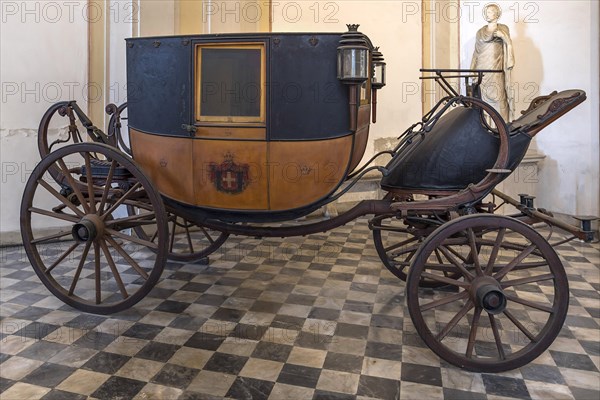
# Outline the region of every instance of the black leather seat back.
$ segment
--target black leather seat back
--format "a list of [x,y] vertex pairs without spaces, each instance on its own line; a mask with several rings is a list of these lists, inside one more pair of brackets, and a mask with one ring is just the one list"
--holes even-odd
[[[398,189],[407,190],[455,191],[466,188],[469,184],[481,181],[487,174],[486,170],[492,168],[498,156],[500,139],[485,128],[481,121],[480,110],[475,108],[458,107],[447,112],[434,126],[430,132],[417,136],[412,143],[397,154],[386,167],[391,171],[381,182],[382,188],[388,190]],[[509,169],[514,170],[525,155],[531,139],[527,134],[518,132],[510,136]]]

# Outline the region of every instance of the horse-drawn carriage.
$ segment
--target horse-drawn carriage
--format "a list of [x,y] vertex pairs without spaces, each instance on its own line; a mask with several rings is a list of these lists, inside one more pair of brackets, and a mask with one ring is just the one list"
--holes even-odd
[[[531,226],[541,222],[564,229],[574,238],[591,240],[594,234],[588,226],[580,228],[563,223],[543,209],[536,209],[528,195],[517,201],[494,189],[519,165],[533,135],[585,100],[584,91],[569,90],[536,99],[520,118],[507,125],[493,108],[477,97],[461,96],[448,84],[449,75],[472,78],[476,89],[484,70],[429,70],[449,93],[417,123],[402,133],[395,148],[377,154],[359,168],[366,148],[371,120],[375,123],[377,91],[385,85],[385,64],[379,51],[353,24],[345,34],[230,34],[127,39],[128,104],[106,107],[110,117],[107,134],[96,128],[74,101],[57,103],[46,112],[40,124],[38,143],[42,159],[27,182],[21,208],[22,239],[32,266],[46,287],[62,301],[83,311],[102,314],[119,312],[139,302],[157,283],[167,260],[189,261],[205,257],[218,249],[230,234],[258,237],[287,237],[327,231],[364,215],[373,215],[369,223],[378,254],[386,268],[406,283],[406,296],[412,321],[424,342],[442,358],[465,369],[493,372],[516,368],[539,356],[554,340],[566,317],[569,293],[565,270],[551,244]],[[340,198],[368,173],[380,172],[384,198],[364,201],[336,217],[313,221],[299,219]],[[67,132],[57,140],[48,139],[50,122],[56,113],[69,119]],[[504,203],[517,208],[512,217],[493,213]],[[65,251],[46,251],[56,241],[67,247]],[[386,165],[371,165],[385,155],[392,158]],[[84,140],[79,130],[82,125],[91,140]],[[121,132],[126,119],[129,134]]]

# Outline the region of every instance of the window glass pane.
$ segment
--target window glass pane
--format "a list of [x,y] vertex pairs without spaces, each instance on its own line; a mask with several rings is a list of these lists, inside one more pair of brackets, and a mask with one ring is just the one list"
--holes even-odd
[[235,49],[213,48],[201,48],[201,116],[237,116],[260,117],[261,95],[261,49]]

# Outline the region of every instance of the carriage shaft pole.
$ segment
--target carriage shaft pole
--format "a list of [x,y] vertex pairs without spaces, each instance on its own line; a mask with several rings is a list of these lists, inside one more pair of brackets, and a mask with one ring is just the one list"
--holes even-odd
[[496,189],[493,189],[492,194],[500,198],[517,209],[522,213],[538,221],[541,221],[557,227],[570,233],[581,240],[588,241],[590,240],[590,233],[593,238],[593,232],[583,230],[575,226],[543,213],[533,208],[531,208],[521,204],[520,202],[501,192]]

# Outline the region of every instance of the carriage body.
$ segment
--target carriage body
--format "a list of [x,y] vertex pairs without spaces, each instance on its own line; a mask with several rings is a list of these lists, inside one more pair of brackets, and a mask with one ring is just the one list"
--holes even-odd
[[[377,90],[386,84],[376,72],[383,56],[353,24],[346,33],[278,33],[177,36],[127,39],[128,104],[106,106],[111,117],[107,135],[97,128],[73,100],[55,104],[43,115],[37,142],[42,160],[29,177],[21,206],[22,238],[34,271],[50,291],[66,303],[86,312],[109,314],[128,309],[146,296],[158,281],[168,259],[187,262],[205,258],[220,248],[230,234],[258,237],[289,237],[328,231],[365,215],[373,215],[369,222],[375,248],[385,268],[407,283],[405,291],[411,319],[424,342],[439,356],[454,365],[474,371],[498,372],[521,367],[545,351],[560,331],[567,314],[569,289],[563,265],[552,246],[577,238],[590,241],[594,237],[587,218],[580,228],[565,223],[533,205],[533,197],[521,196],[520,202],[493,189],[519,165],[534,135],[585,100],[585,91],[569,90],[536,98],[519,119],[507,124],[492,107],[480,99],[451,93],[399,137],[396,148],[378,153],[362,167],[357,167],[365,152],[371,118],[375,121]],[[342,195],[368,172],[377,170],[380,174],[384,198],[362,201],[349,211],[329,219],[279,224],[305,215]],[[48,143],[48,131],[54,113],[69,118],[68,138]],[[570,237],[551,244],[531,226],[540,222],[569,231]],[[538,286],[548,297],[532,301],[513,288],[522,285]],[[541,314],[537,332],[519,322],[525,308]],[[63,254],[43,256],[44,246],[57,240],[71,243]],[[487,314],[494,342],[478,336],[478,318]],[[513,348],[503,342],[510,326],[526,337]],[[360,79],[349,78],[341,64],[345,53],[349,49],[351,70],[356,66]],[[129,148],[121,135],[121,117],[127,108]],[[505,203],[518,211],[511,216],[493,215]],[[456,73],[482,78],[483,70],[452,70]],[[377,157],[392,156],[387,164],[368,167]],[[82,124],[92,141],[87,144],[78,131]],[[48,234],[48,219],[60,225]],[[187,246],[178,247],[175,237],[180,235]],[[437,79],[444,81],[443,70],[434,70]],[[450,316],[439,324],[437,312]],[[452,290],[430,291],[448,285]],[[48,196],[59,203],[48,205]]]
[[[366,148],[371,114],[371,95],[370,78],[359,87],[349,87],[337,79],[337,50],[342,34],[230,34],[127,39],[127,61],[129,132],[133,157],[151,178],[163,196],[182,205],[198,208],[198,213],[210,213],[232,219],[274,220],[307,214],[323,204],[358,164]],[[353,89],[360,92],[357,104],[350,105],[350,93]]]

